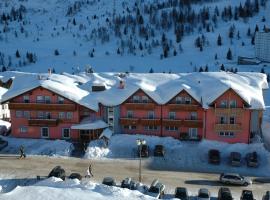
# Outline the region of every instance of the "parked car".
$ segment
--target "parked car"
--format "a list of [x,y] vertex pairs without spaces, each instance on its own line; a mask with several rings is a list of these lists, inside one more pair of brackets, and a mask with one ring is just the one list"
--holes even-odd
[[221,187],[219,190],[218,195],[218,200],[233,200],[232,195],[230,189],[225,187]]
[[198,200],[210,200],[211,195],[210,194],[209,190],[205,188],[201,188],[198,193]]
[[160,157],[164,157],[165,153],[164,146],[162,145],[156,145],[154,151],[154,156]]
[[240,200],[255,200],[253,196],[253,194],[251,190],[243,190],[241,196]]
[[257,152],[253,151],[255,152],[249,153],[246,155],[247,166],[250,167],[258,167],[259,163],[258,162],[258,157]]
[[263,200],[270,200],[270,191],[267,191],[264,195],[262,199]]
[[153,197],[158,198],[162,198],[165,192],[165,185],[161,183],[156,179],[152,182],[152,183],[146,194]]
[[1,138],[0,139],[0,151],[6,147],[8,146],[8,142],[4,140]]
[[149,146],[145,144],[141,146],[141,153],[140,150],[140,145],[138,148],[138,156],[141,157],[139,156],[144,157],[149,157]]
[[69,177],[69,179],[75,179],[82,180],[82,176],[78,173],[71,173]]
[[127,179],[126,177],[123,181],[122,179],[121,186],[123,188],[125,188],[133,190],[136,189],[136,184],[129,176]]
[[248,186],[250,184],[252,184],[252,181],[249,179],[242,176],[238,174],[230,174],[222,173],[219,178],[220,182],[227,184],[239,185]]
[[212,164],[220,164],[220,154],[219,150],[215,149],[210,149],[208,153],[208,162]]
[[189,198],[188,192],[186,188],[182,187],[177,187],[175,190],[175,198],[177,198],[183,200],[188,200]]
[[62,178],[60,179],[65,180],[65,170],[60,166],[56,166],[56,168],[55,166],[49,174],[48,177],[53,177]]
[[110,177],[105,177],[102,182],[102,184],[109,186],[116,186],[116,183],[114,178]]
[[238,152],[231,152],[230,157],[230,162],[232,166],[240,166],[241,164],[241,154]]

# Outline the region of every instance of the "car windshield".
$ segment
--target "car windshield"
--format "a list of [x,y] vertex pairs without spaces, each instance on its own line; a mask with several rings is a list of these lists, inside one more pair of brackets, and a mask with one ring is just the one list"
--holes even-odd
[[154,193],[159,193],[159,189],[156,187],[150,187],[149,192]]
[[200,193],[198,197],[203,198],[209,198],[209,195],[206,193]]
[[183,198],[187,197],[185,192],[183,191],[177,191],[177,193],[178,197]]

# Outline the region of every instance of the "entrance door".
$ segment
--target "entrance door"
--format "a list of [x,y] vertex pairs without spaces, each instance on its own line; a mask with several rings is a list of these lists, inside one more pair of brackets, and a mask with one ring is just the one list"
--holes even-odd
[[189,137],[193,139],[196,139],[198,137],[197,128],[189,128]]

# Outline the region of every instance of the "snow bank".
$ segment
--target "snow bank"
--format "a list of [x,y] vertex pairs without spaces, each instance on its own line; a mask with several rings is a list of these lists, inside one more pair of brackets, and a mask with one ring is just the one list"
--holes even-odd
[[[214,172],[218,173],[225,172],[238,173],[251,176],[269,176],[270,164],[270,154],[264,147],[264,143],[244,144],[231,144],[219,142],[204,140],[200,142],[184,142],[168,137],[162,137],[139,135],[128,135],[122,134],[120,135],[115,135],[111,137],[108,148],[104,148],[101,140],[90,143],[85,154],[85,158],[89,159],[112,158],[133,158],[137,157],[137,150],[136,139],[140,138],[145,139],[150,148],[150,155],[153,155],[154,146],[158,144],[164,145],[165,149],[165,158],[163,159],[151,157],[149,160],[149,167],[154,169],[167,170],[195,171],[206,172]],[[248,168],[244,159],[247,153],[252,152],[253,150],[258,152],[260,165],[258,169],[254,168]],[[213,148],[221,151],[221,165],[208,165],[208,151]],[[229,154],[234,151],[240,152],[243,158],[241,167],[233,167],[229,165]]]
[[3,194],[0,196],[0,200],[14,200],[21,199],[22,196],[24,200],[42,199],[43,200],[75,200],[73,199],[87,200],[91,199],[98,200],[108,200],[106,199],[115,200],[127,200],[125,199],[134,200],[149,200],[154,198],[144,195],[138,191],[133,191],[116,187],[110,187],[92,182],[88,181],[82,181],[81,183],[78,179],[73,180],[69,180],[63,181],[57,178],[49,178],[34,185],[25,187],[17,186],[15,189],[8,193]]
[[16,154],[18,154],[20,146],[23,145],[25,149],[26,154],[29,155],[39,155],[58,156],[70,156],[72,149],[73,151],[74,145],[69,142],[62,140],[55,140],[35,139],[23,139],[19,138],[5,137],[1,136],[4,140],[8,141],[8,146],[2,150],[2,152]]

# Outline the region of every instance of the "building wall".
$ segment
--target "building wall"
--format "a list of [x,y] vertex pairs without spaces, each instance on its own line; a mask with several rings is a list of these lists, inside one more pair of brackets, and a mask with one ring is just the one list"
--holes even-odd
[[258,59],[262,61],[269,62],[270,62],[270,32],[264,33],[266,32],[256,32],[255,39],[255,54]]

